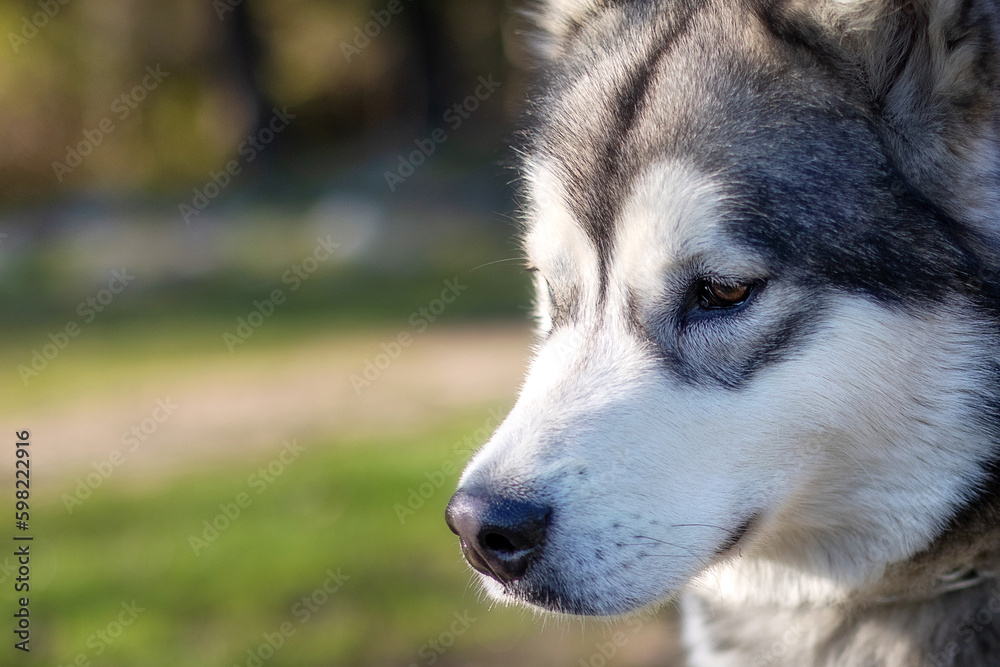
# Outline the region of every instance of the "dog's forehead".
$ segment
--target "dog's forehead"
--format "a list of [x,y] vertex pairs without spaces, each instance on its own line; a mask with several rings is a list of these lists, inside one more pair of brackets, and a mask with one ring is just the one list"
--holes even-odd
[[733,208],[722,179],[700,170],[694,165],[682,160],[665,160],[650,165],[636,178],[624,199],[604,257],[575,217],[562,183],[550,169],[540,165],[529,172],[532,201],[531,221],[525,239],[525,248],[531,263],[551,280],[562,280],[585,286],[589,279],[599,276],[599,264],[606,264],[606,271],[633,289],[649,286],[653,291],[668,272],[698,263],[709,265],[717,273],[737,276],[758,274],[763,271],[761,259],[732,234]]
[[722,17],[705,9],[691,8],[681,15],[654,14],[647,24],[609,10],[586,28],[594,33],[585,48],[570,53],[554,66],[544,99],[538,101],[534,114],[540,124],[531,145],[531,154],[563,183],[569,207],[597,246],[609,245],[613,219],[634,181],[653,163],[671,157],[708,162],[721,150],[729,147],[738,134],[750,133],[791,106],[785,101],[770,98],[788,93],[788,81],[782,82],[778,72],[768,72],[774,61],[763,54],[775,40],[754,17]]
[[[529,253],[544,254],[539,239],[549,236],[549,254],[572,237],[574,263],[585,256],[596,262],[597,271],[576,269],[603,290],[633,212],[634,200],[654,191],[657,177],[665,187],[660,195],[660,227],[671,220],[691,223],[670,232],[674,246],[696,229],[711,230],[745,251],[755,252],[787,278],[862,291],[884,301],[940,298],[946,286],[940,278],[970,271],[966,254],[949,231],[949,220],[929,200],[900,186],[900,177],[872,123],[871,111],[852,88],[801,47],[782,41],[759,15],[748,10],[738,16],[740,3],[677,3],[688,8],[663,25],[623,18],[611,10],[586,28],[607,38],[589,35],[590,51],[571,49],[553,71],[546,95],[534,105],[537,122],[528,151],[529,199],[545,199],[529,216]],[[708,213],[711,187],[689,174],[708,175],[727,189]],[[682,169],[666,176],[656,166],[667,163],[687,165],[687,177]],[[652,246],[658,240],[631,230],[627,239]],[[565,234],[553,231],[549,217],[557,209]]]
[[[733,4],[723,8],[728,16],[695,3],[685,10],[655,16],[654,27],[634,24],[611,8],[589,28],[617,37],[584,53],[571,53],[555,69],[548,94],[537,106],[538,125],[526,165],[528,194],[533,204],[529,216],[528,251],[534,262],[542,265],[561,243],[570,246],[573,257],[596,256],[596,270],[584,273],[605,277],[612,254],[619,255],[618,241],[658,243],[680,255],[683,247],[721,233],[712,216],[724,216],[723,195],[707,174],[716,173],[718,181],[726,180],[722,173],[736,163],[759,165],[766,162],[757,155],[741,155],[741,150],[758,151],[775,142],[762,131],[767,126],[786,133],[801,132],[806,124],[817,130],[817,123],[802,106],[820,107],[816,82],[791,85],[774,66],[774,38],[755,15],[732,16]],[[662,207],[657,216],[648,211],[653,205]],[[636,233],[642,223],[647,233]]]
[[609,274],[634,290],[652,297],[661,291],[663,281],[674,275],[685,281],[689,274],[709,273],[748,278],[763,274],[766,270],[762,257],[740,241],[733,231],[738,213],[722,177],[702,171],[688,161],[666,160],[648,166],[635,180],[614,229],[614,250],[609,259]]

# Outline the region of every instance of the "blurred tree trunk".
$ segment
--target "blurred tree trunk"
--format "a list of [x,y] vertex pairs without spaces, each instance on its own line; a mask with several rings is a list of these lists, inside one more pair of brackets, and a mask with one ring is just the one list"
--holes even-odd
[[[249,132],[254,135],[267,122],[272,113],[273,102],[264,85],[262,66],[266,58],[264,45],[259,36],[250,7],[250,2],[244,1],[237,5],[223,23],[225,32],[223,43],[225,59],[229,62],[231,75],[237,87],[246,97],[252,120]],[[260,157],[265,167],[271,162],[270,155],[271,151],[262,151]]]
[[409,9],[415,66],[423,88],[425,98],[424,122],[429,129],[439,126],[444,112],[455,100],[455,84],[463,79],[462,74],[456,66],[457,53],[447,29],[448,23],[445,9],[441,2],[425,1],[415,1]]
[[228,29],[226,42],[230,52],[236,76],[242,88],[246,90],[254,105],[256,121],[254,125],[254,130],[258,129],[270,112],[271,102],[262,84],[261,67],[264,57],[264,48],[256,30],[248,2],[243,2],[236,6],[230,19],[224,22]]

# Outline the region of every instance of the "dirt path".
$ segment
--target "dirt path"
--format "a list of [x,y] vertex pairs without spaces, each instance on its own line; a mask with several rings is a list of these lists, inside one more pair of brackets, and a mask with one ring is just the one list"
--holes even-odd
[[132,381],[127,388],[112,388],[37,408],[18,416],[22,423],[32,424],[39,483],[64,483],[107,463],[114,450],[122,451],[121,476],[140,479],[197,463],[260,456],[279,449],[282,439],[322,435],[411,430],[458,412],[486,406],[510,406],[521,379],[530,348],[530,335],[526,326],[505,325],[431,329],[419,336],[368,385],[356,391],[349,376],[362,376],[368,359],[375,363],[381,343],[392,341],[392,332],[342,335],[260,351],[243,350],[237,355],[215,357],[189,371]]

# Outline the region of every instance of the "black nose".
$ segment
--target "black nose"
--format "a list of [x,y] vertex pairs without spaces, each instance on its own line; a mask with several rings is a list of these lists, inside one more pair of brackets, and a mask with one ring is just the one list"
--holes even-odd
[[485,494],[478,494],[459,490],[452,498],[446,510],[446,521],[453,532],[459,536],[464,555],[473,568],[504,583],[523,577],[531,562],[540,552],[551,513],[549,507],[524,501]]

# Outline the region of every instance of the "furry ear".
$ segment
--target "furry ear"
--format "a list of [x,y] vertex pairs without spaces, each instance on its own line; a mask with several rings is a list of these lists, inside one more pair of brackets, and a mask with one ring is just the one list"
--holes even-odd
[[585,22],[608,4],[610,0],[529,0],[524,10],[532,24],[536,27],[532,44],[542,61],[550,62],[559,58],[563,53],[570,38],[579,31]]
[[890,154],[912,183],[956,219],[973,225],[995,239],[1000,238],[1000,43],[1000,4],[991,0],[794,0],[789,4],[801,15],[807,13],[826,39],[825,51],[834,53],[850,68],[876,108]]

